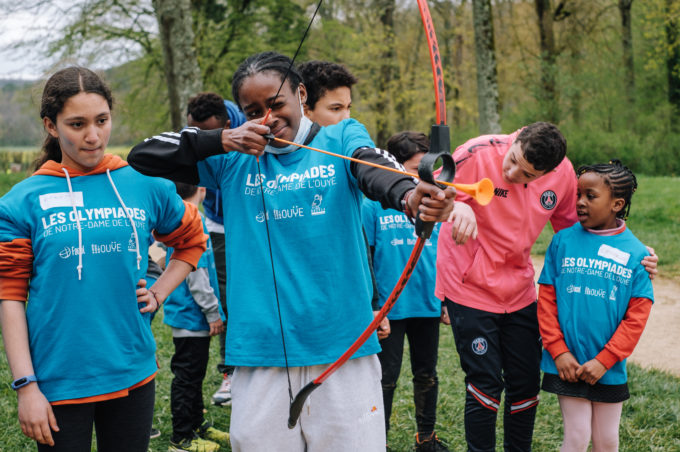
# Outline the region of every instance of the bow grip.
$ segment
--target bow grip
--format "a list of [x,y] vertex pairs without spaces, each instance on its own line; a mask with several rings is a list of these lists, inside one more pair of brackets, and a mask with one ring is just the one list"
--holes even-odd
[[[446,188],[446,186],[436,182],[433,173],[437,161],[441,159],[441,172],[439,176],[439,181],[452,182],[454,178],[456,169],[454,160],[450,152],[450,146],[449,127],[446,125],[433,125],[431,129],[430,145],[430,149],[422,158],[418,167],[418,175],[421,180],[440,187],[441,188]],[[429,238],[434,227],[434,222],[425,222],[421,220],[419,215],[417,215],[415,228],[417,236],[425,239]]]

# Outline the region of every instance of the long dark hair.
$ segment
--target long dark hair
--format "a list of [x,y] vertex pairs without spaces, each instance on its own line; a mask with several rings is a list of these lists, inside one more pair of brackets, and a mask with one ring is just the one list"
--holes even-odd
[[[57,120],[57,115],[62,111],[65,104],[68,99],[81,92],[98,94],[105,98],[111,110],[113,106],[113,99],[110,89],[100,77],[89,69],[81,67],[68,67],[57,72],[48,79],[44,88],[42,96],[40,114],[41,119],[48,117],[56,126]],[[48,133],[42,147],[42,152],[35,163],[35,169],[39,168],[50,159],[61,163],[62,155],[58,139]]]

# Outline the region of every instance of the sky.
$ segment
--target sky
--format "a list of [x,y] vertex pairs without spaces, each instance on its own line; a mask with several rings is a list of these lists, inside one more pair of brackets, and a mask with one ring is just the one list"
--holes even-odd
[[7,47],[19,42],[24,42],[40,33],[34,29],[40,28],[45,29],[49,26],[51,17],[37,17],[33,14],[26,12],[16,12],[5,16],[0,21],[0,66],[0,79],[14,78],[27,79],[37,79],[50,67],[50,61],[44,59],[36,49],[25,47],[18,49],[8,49]]
[[[45,43],[52,33],[58,32],[67,24],[73,13],[64,10],[74,6],[74,0],[47,0],[39,9],[33,8],[30,12],[21,0],[0,0],[0,79],[7,79],[11,78],[33,80],[45,77],[57,62],[57,58],[46,58],[44,50]],[[135,52],[126,52],[137,47],[129,42],[120,42],[109,48],[102,58],[95,63],[85,57],[88,49],[80,48],[82,55],[69,63],[77,63],[96,69],[105,69],[122,63]],[[9,48],[18,43],[28,43],[37,40],[37,43],[23,46],[17,49]],[[16,10],[8,12],[11,8]]]

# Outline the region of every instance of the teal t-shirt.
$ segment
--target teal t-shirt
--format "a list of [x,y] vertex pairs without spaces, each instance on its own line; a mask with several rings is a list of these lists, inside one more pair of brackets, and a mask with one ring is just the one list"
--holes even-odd
[[[556,293],[559,324],[568,348],[580,364],[595,358],[604,348],[623,319],[631,297],[653,299],[652,283],[646,271],[640,262],[649,252],[628,228],[616,235],[602,236],[588,232],[578,222],[573,227],[558,232],[553,238],[547,250],[543,269],[538,282],[554,286]],[[610,368],[598,382],[611,385],[622,384],[627,381],[626,364],[625,359]],[[558,373],[553,360],[549,353],[544,349],[541,365],[542,371],[553,374]]]
[[[402,273],[417,239],[414,226],[404,213],[391,209],[384,210],[379,202],[364,199],[362,214],[363,222],[370,247],[374,247],[373,263],[378,289],[380,307],[384,304]],[[388,315],[389,319],[396,320],[417,317],[441,317],[441,301],[434,296],[437,242],[440,223],[436,223],[430,238],[426,243],[412,275],[399,298]]]
[[[292,153],[280,155],[266,154],[260,157],[260,176],[255,157],[236,152],[211,157],[199,163],[200,184],[222,192],[226,245],[226,281],[228,321],[226,344],[226,364],[242,366],[285,366],[265,220],[267,216],[289,366],[303,366],[330,363],[336,360],[372,321],[371,296],[372,289],[361,225],[361,192],[346,160],[299,148]],[[374,146],[364,127],[354,120],[346,120],[337,125],[322,128],[309,145],[349,156],[358,148]],[[375,334],[357,352],[354,357],[377,353],[380,349]],[[262,191],[266,202],[267,213],[263,208]]]
[[[210,327],[200,307],[195,301],[188,284],[185,279],[168,297],[163,304],[164,319],[164,323],[174,328],[178,328],[193,331],[209,331]],[[212,244],[210,237],[208,236],[206,251],[202,254],[196,268],[205,268],[208,272],[211,287],[218,301],[220,296]],[[168,247],[166,255],[166,266],[169,262],[173,251],[173,247]],[[218,310],[223,321],[227,319],[220,304],[218,303]],[[209,235],[203,217],[202,218],[203,227],[205,235]]]
[[[40,389],[49,402],[100,395],[128,388],[153,374],[157,369],[155,361],[155,341],[150,327],[149,316],[140,314],[135,291],[139,280],[145,277],[148,251],[152,230],[167,235],[179,226],[186,208],[170,181],[145,176],[126,166],[111,171],[111,176],[135,224],[139,240],[139,252],[142,257],[138,270],[133,229],[106,175],[100,174],[72,177],[71,182],[82,233],[82,250],[78,248],[78,230],[65,176],[35,175],[17,184],[0,201],[0,242],[10,242],[15,239],[30,239],[34,256],[26,312],[32,361]],[[77,278],[78,253],[82,253],[82,279]]]

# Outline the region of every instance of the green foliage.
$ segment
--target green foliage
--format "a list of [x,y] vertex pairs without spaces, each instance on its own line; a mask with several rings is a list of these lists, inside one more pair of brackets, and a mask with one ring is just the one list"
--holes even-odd
[[24,81],[6,81],[0,80],[0,116],[0,144],[8,146],[19,146],[31,143],[36,144],[40,142],[42,129],[37,110],[34,104],[32,83]]
[[[660,0],[633,3],[632,18],[635,70],[634,105],[625,91],[619,11],[610,0],[577,0],[561,3],[562,10],[554,23],[556,55],[554,68],[559,94],[560,126],[569,140],[569,155],[576,164],[619,157],[637,173],[676,176],[680,165],[680,138],[674,130],[673,110],[668,101],[668,55],[679,43],[669,42],[665,26],[678,19],[679,3]],[[434,100],[429,55],[417,7],[413,2],[395,2],[394,29],[385,29],[380,19],[382,1],[374,0],[337,0],[323,5],[297,60],[322,59],[343,63],[360,79],[353,91],[353,116],[365,124],[374,138],[384,123],[389,131],[413,130],[428,131],[434,120]],[[134,56],[131,61],[106,72],[116,97],[112,145],[131,145],[170,126],[165,85],[151,2],[97,0],[89,2],[78,1],[70,5],[67,27],[54,35],[53,50],[61,55],[96,57],[113,53],[121,58]],[[292,56],[316,4],[314,0],[192,1],[196,49],[205,88],[231,98],[231,77],[238,64],[251,53],[274,49]],[[502,128],[507,133],[528,123],[545,119],[540,101],[541,64],[534,1],[493,2]],[[430,2],[442,59],[453,147],[477,133],[476,72],[470,2]],[[0,145],[39,145],[42,128],[36,113],[40,84],[24,87],[7,83],[0,92],[0,101],[11,106],[0,111]],[[384,69],[392,74],[389,82],[381,83]],[[41,0],[30,0],[25,8],[33,7]]]
[[[240,0],[232,2],[209,1],[205,2],[193,2],[194,15],[195,41],[203,77],[204,89],[217,92],[227,99],[231,99],[231,82],[233,74],[240,63],[248,56],[266,50],[276,50],[292,57],[303,34],[311,15],[304,9],[310,2],[295,2],[288,0],[270,0],[255,2]],[[298,58],[304,59],[306,51],[304,46]]]

